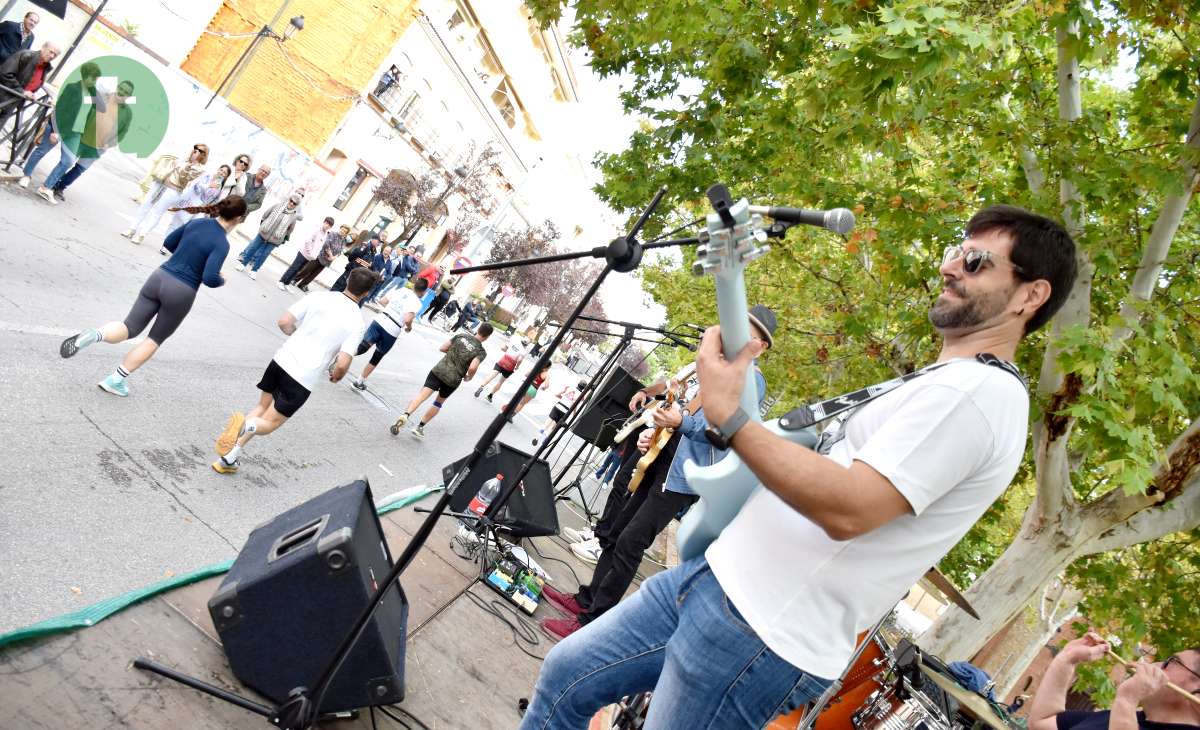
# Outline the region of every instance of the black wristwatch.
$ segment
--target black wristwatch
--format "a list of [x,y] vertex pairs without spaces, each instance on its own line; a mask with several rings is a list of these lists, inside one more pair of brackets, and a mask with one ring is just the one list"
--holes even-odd
[[707,440],[715,447],[722,450],[726,450],[730,448],[732,438],[750,419],[749,415],[739,406],[732,415],[722,425],[709,424],[704,433]]

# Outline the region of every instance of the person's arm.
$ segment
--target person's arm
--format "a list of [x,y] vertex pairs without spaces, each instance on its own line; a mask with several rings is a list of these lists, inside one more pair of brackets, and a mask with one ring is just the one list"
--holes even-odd
[[1055,656],[1043,676],[1036,693],[1030,703],[1027,726],[1029,730],[1058,730],[1057,716],[1066,709],[1067,694],[1075,678],[1075,669],[1080,664],[1098,660],[1104,657],[1109,646],[1097,633],[1089,632],[1084,636],[1070,642]]
[[[215,246],[208,256],[202,276],[202,283],[211,288],[218,288],[227,283],[220,272],[230,248],[226,244],[221,246]],[[180,234],[185,226],[182,226],[172,234]]]
[[[21,90],[23,86],[19,81],[17,76],[18,62],[22,52],[18,51],[10,55],[0,66],[0,84],[14,90]],[[6,98],[11,98],[11,94],[3,91],[0,95]]]
[[[994,438],[988,420],[969,395],[949,385],[924,385],[920,396],[908,399],[856,452],[849,467],[778,436],[754,420],[748,423],[733,436],[732,447],[765,486],[798,512],[822,528],[832,540],[848,540],[867,533],[906,514],[918,514],[975,471],[990,452]],[[747,370],[764,345],[753,339],[734,359],[724,359],[718,326],[707,330],[697,357],[707,420],[712,424],[725,424],[738,408]],[[931,420],[939,424],[935,432],[927,427]]]
[[341,351],[337,354],[334,366],[330,373],[330,382],[335,383],[339,382],[348,372],[352,359],[352,354]]
[[478,368],[482,361],[480,357],[475,357],[472,361],[464,377],[464,380],[468,381],[472,380]]
[[296,331],[298,324],[298,318],[288,310],[277,320],[277,325],[284,334],[289,336]]
[[177,249],[181,241],[183,234],[183,229],[187,226],[180,226],[166,236],[163,245],[169,252],[174,253]]
[[649,400],[653,397],[665,392],[667,385],[666,380],[660,380],[636,392],[628,405],[631,412],[636,412]]
[[443,353],[448,352],[452,340],[447,340],[439,347],[439,351]]
[[406,312],[404,316],[403,324],[406,332],[411,332],[413,323],[415,318],[415,312]]

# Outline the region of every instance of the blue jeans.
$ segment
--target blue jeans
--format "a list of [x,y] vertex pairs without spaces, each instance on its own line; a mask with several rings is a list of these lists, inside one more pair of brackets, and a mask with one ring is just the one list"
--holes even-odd
[[45,187],[53,189],[59,181],[79,160],[76,154],[69,148],[65,139],[60,141],[59,147],[60,151],[60,159],[57,165],[43,183]]
[[55,146],[50,140],[52,132],[49,125],[47,125],[38,143],[31,153],[23,168],[23,172],[24,176],[31,177],[41,159]]
[[612,447],[608,452],[600,467],[595,473],[595,477],[603,483],[607,483],[612,480],[619,468],[622,460],[622,454],[618,448]]
[[257,235],[242,252],[239,257],[242,262],[253,271],[257,272],[264,263],[272,251],[278,244],[271,243],[264,240],[261,235]]
[[382,296],[387,291],[392,287],[395,277],[386,277],[374,286],[364,301],[371,302]]
[[774,718],[818,697],[831,682],[796,669],[765,646],[728,600],[703,556],[647,579],[636,593],[557,644],[545,658],[532,700],[521,725],[522,730],[583,730],[597,710],[628,695],[653,690],[646,728],[759,728]]

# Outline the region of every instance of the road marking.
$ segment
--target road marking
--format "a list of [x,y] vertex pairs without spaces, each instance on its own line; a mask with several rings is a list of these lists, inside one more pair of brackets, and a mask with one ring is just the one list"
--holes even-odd
[[382,464],[378,464],[379,468],[385,472],[389,477],[394,477],[394,474]]

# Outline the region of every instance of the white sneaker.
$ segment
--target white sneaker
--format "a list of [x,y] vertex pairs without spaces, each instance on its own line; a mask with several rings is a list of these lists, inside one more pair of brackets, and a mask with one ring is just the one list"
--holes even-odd
[[235,265],[235,270],[239,272],[243,271],[245,268],[245,264],[244,264],[240,262]]
[[593,565],[597,563],[602,551],[597,540],[571,545],[571,550],[577,557],[585,562]]
[[17,183],[19,187],[24,188],[28,188],[30,181],[30,176],[22,176]]
[[250,277],[252,281],[257,279],[257,272],[253,271],[249,271],[249,279]]
[[120,235],[128,239],[133,237],[135,231],[132,227],[122,232]]
[[135,244],[139,244],[143,242],[145,237],[144,235],[134,235],[130,240]]
[[57,201],[53,194],[52,190],[41,185],[36,192],[40,196],[52,205],[57,205]]
[[589,529],[577,530],[566,526],[562,531],[563,536],[568,542],[577,543],[589,542],[595,539],[594,531]]
[[286,285],[285,285],[281,282],[276,282],[276,285],[279,290],[284,292],[288,291],[288,289]]

